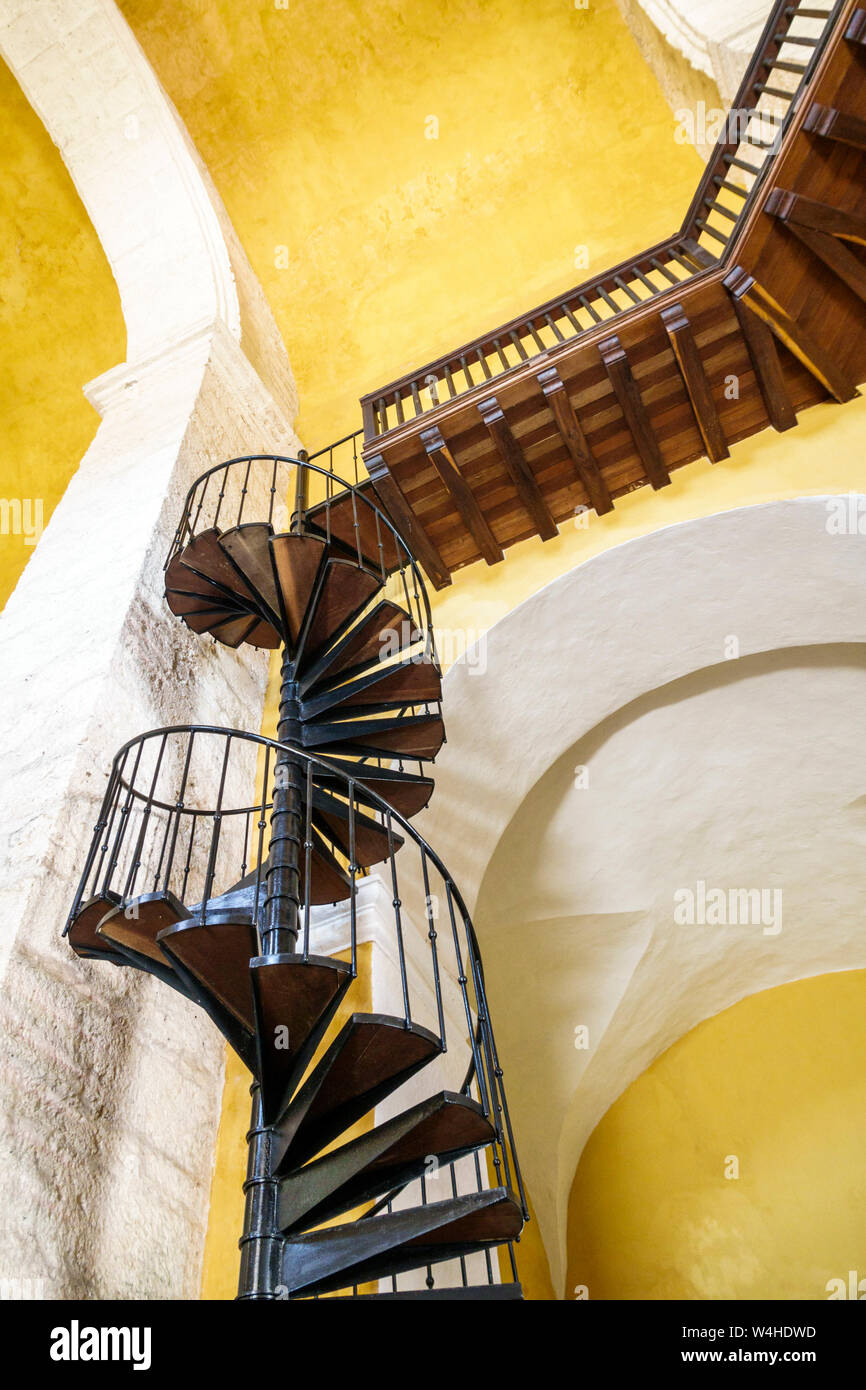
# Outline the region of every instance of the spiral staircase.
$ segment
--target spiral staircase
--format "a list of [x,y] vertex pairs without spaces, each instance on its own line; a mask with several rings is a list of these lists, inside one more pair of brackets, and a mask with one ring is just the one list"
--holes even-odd
[[[255,1300],[333,1296],[356,1299],[520,1299],[514,1247],[527,1214],[474,930],[456,884],[410,822],[428,803],[434,787],[427,767],[444,743],[440,681],[424,578],[394,526],[366,497],[311,461],[259,456],[228,461],[202,476],[188,496],[165,569],[167,605],[191,630],[231,647],[282,648],[279,720],[275,740],[236,730],[188,725],[152,731],[131,740],[117,753],[65,933],[78,956],[148,972],[202,1007],[253,1075],[239,1298]],[[376,991],[360,925],[374,896],[378,905],[377,943],[396,1013],[369,1009]]]

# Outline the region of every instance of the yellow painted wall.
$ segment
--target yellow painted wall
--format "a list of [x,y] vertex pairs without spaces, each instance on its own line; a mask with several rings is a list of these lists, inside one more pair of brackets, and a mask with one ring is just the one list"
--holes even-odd
[[[756,994],[704,1022],[671,1047],[629,1087],[598,1124],[578,1165],[569,1206],[569,1291],[585,1284],[591,1299],[824,1299],[829,1280],[866,1270],[866,970],[820,976]],[[731,1155],[739,1160],[739,1178],[725,1178],[725,1168]]]
[[[674,117],[612,0],[597,0],[581,11],[569,0],[296,0],[239,5],[235,0],[120,0],[120,5],[208,164],[278,321],[299,383],[301,435],[313,450],[360,426],[358,396],[669,234],[691,200],[701,169],[696,152],[674,142]],[[575,268],[576,246],[588,250],[589,269]]]
[[[57,150],[7,67],[0,61],[0,418],[3,424],[0,448],[0,499],[40,501],[45,525],[95,433],[100,419],[81,393],[83,384],[124,359],[126,337],[117,288],[95,232]],[[22,534],[0,534],[0,608],[4,605],[34,548]],[[39,514],[32,510],[31,525]]]

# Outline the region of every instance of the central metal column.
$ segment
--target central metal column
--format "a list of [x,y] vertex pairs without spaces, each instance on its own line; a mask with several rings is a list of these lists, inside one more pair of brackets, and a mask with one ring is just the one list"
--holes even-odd
[[[304,764],[297,756],[281,751],[275,761],[272,797],[271,829],[261,922],[262,956],[271,957],[294,953],[298,935],[300,904],[300,869],[304,827]],[[273,1130],[265,1124],[260,1085],[255,1080],[251,1087],[252,1102],[247,1169],[244,1232],[239,1243],[241,1253],[238,1299],[267,1300],[279,1297],[281,1236],[276,1223],[278,1181],[271,1176],[272,1167],[270,1155]],[[287,647],[283,648],[277,742],[301,746],[300,702],[293,659]],[[294,525],[301,530],[305,507],[306,469],[298,468]]]

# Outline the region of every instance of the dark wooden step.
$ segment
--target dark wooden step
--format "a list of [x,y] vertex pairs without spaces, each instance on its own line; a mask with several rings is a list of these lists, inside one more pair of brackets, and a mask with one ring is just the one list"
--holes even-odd
[[263,1105],[267,1123],[283,1112],[292,1092],[319,1043],[353,978],[350,964],[327,957],[283,954],[253,958],[248,967],[254,1001],[256,1034]]
[[384,757],[401,756],[427,760],[434,759],[444,741],[444,724],[439,714],[395,717],[371,717],[370,719],[312,723],[303,726],[303,746],[329,754],[330,750],[344,753]]
[[476,1193],[287,1238],[283,1252],[281,1280],[290,1293],[331,1291],[431,1264],[469,1255],[516,1238],[522,1227],[522,1210],[508,1189],[496,1188]]
[[347,560],[336,559],[329,556],[325,570],[312,601],[311,608],[299,641],[297,668],[300,673],[327,647],[339,640],[382,586],[381,577]]
[[[415,773],[407,773],[392,767],[353,761],[334,755],[330,749],[326,752],[328,760],[348,777],[355,779],[355,793],[357,800],[363,803],[365,787],[378,796],[401,815],[410,818],[425,808],[429,802],[435,784],[431,778]],[[320,786],[343,790],[345,784],[339,776],[330,777],[325,769],[317,768],[316,779]],[[371,798],[366,804],[378,810],[378,804]]]
[[255,1021],[249,974],[250,959],[258,954],[258,935],[249,921],[202,924],[194,918],[166,928],[156,937],[160,946],[174,966],[190,975],[207,994],[250,1033],[254,1031]]
[[326,561],[327,549],[323,541],[309,537],[285,533],[273,537],[269,543],[280,611],[289,645],[293,647],[297,643],[306,619],[310,603],[320,581],[320,573]]
[[110,890],[93,896],[82,904],[67,933],[67,938],[73,950],[83,958],[106,959],[116,964],[127,964],[126,959],[103,938],[98,935],[97,929],[104,918],[116,909],[120,901],[120,896]]
[[177,600],[185,598],[198,598],[208,605],[224,607],[229,611],[239,613],[246,610],[247,605],[238,599],[237,595],[186,566],[183,562],[182,556],[186,552],[181,552],[172,559],[165,572],[165,589],[167,602],[173,612],[179,612]]
[[241,617],[228,619],[215,624],[209,629],[212,635],[231,649],[236,649],[244,643],[261,620],[256,614],[247,614]]
[[318,695],[321,689],[328,689],[337,681],[347,679],[364,670],[369,662],[379,659],[385,646],[394,656],[421,640],[422,634],[403,608],[389,600],[382,600],[344,635],[341,641],[329,646],[318,660],[308,667],[301,682],[302,691],[309,697]]
[[381,1015],[353,1014],[278,1120],[272,1151],[275,1172],[284,1172],[289,1164],[295,1167],[313,1156],[442,1052],[440,1041],[433,1033],[417,1024],[407,1026],[404,1019]]
[[[249,950],[257,948],[257,937],[249,924],[224,924],[208,927],[194,921],[183,921],[158,933],[157,941],[173,971],[180,980],[188,996],[202,1008],[251,1072],[256,1073],[257,1059],[254,1036],[250,1021],[252,1012],[249,1000],[248,970]],[[246,981],[247,993],[244,998],[243,986]]]
[[[345,556],[357,560],[359,546],[364,563],[376,570],[384,562],[386,572],[394,571],[406,559],[405,552],[400,551],[390,528],[377,519],[373,510],[362,501],[353,500],[352,493],[347,491],[330,500],[311,507],[305,515],[305,527],[330,537],[333,545],[342,545]],[[364,480],[357,489],[360,493],[369,497],[373,505],[381,512],[381,503],[368,480]]]
[[424,654],[387,665],[377,660],[364,672],[327,691],[302,699],[301,710],[303,720],[314,719],[326,712],[345,717],[356,712],[384,712],[385,710],[441,701],[441,677],[431,659]]
[[[206,594],[171,590],[166,590],[166,597],[169,608],[176,615],[188,619],[194,615],[220,613],[226,616],[239,616],[244,611],[225,594],[208,585],[210,592]],[[208,581],[201,581],[203,587]]]
[[[338,860],[314,824],[311,828],[311,877],[309,901],[311,906],[318,906],[347,900],[351,896],[352,882],[349,872]],[[307,889],[306,882],[306,854],[302,853],[299,866],[300,878],[300,901],[303,906],[306,902]]]
[[313,788],[314,821],[318,828],[347,859],[353,856],[356,866],[366,868],[382,862],[403,845],[403,837],[393,830],[390,837],[387,828],[378,821],[354,807],[350,822],[349,802],[323,788]]
[[493,1141],[495,1130],[477,1103],[457,1093],[443,1092],[425,1100],[331,1152],[282,1178],[278,1202],[277,1224],[285,1232],[307,1229],[351,1210],[385,1192],[402,1187],[426,1172],[429,1158],[434,1157],[444,1166]]
[[[212,528],[195,537],[176,558],[184,568],[217,586],[233,598],[239,607],[249,612],[259,612],[260,607],[256,593],[246,582],[220,545],[220,533],[218,529]],[[172,582],[170,587],[182,588],[182,584]],[[264,611],[261,616],[268,617]]]
[[115,945],[133,950],[159,965],[166,968],[166,957],[156,940],[160,932],[182,921],[189,921],[190,914],[179,900],[170,892],[157,892],[138,896],[122,907],[118,907],[101,922],[97,933]]
[[275,650],[283,644],[281,633],[270,623],[260,618],[244,640],[250,645],[268,650]]
[[235,567],[258,597],[260,606],[273,624],[278,626],[280,622],[280,601],[271,557],[270,542],[273,532],[271,525],[266,522],[243,523],[221,534],[219,544]]

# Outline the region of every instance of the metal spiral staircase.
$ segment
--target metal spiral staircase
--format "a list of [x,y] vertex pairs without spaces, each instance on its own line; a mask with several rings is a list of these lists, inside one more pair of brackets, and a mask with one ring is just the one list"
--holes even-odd
[[[174,726],[135,737],[117,753],[65,934],[79,956],[147,971],[203,1008],[254,1076],[239,1297],[254,1300],[327,1296],[380,1299],[522,1298],[513,1247],[527,1214],[474,930],[461,896],[442,863],[409,822],[428,803],[434,785],[425,767],[444,742],[440,677],[423,577],[396,529],[366,496],[310,461],[259,456],[233,460],[203,474],[189,493],[164,572],[168,605],[191,628],[229,646],[283,647],[277,740],[216,727]],[[365,1007],[352,1012],[352,990]]]

